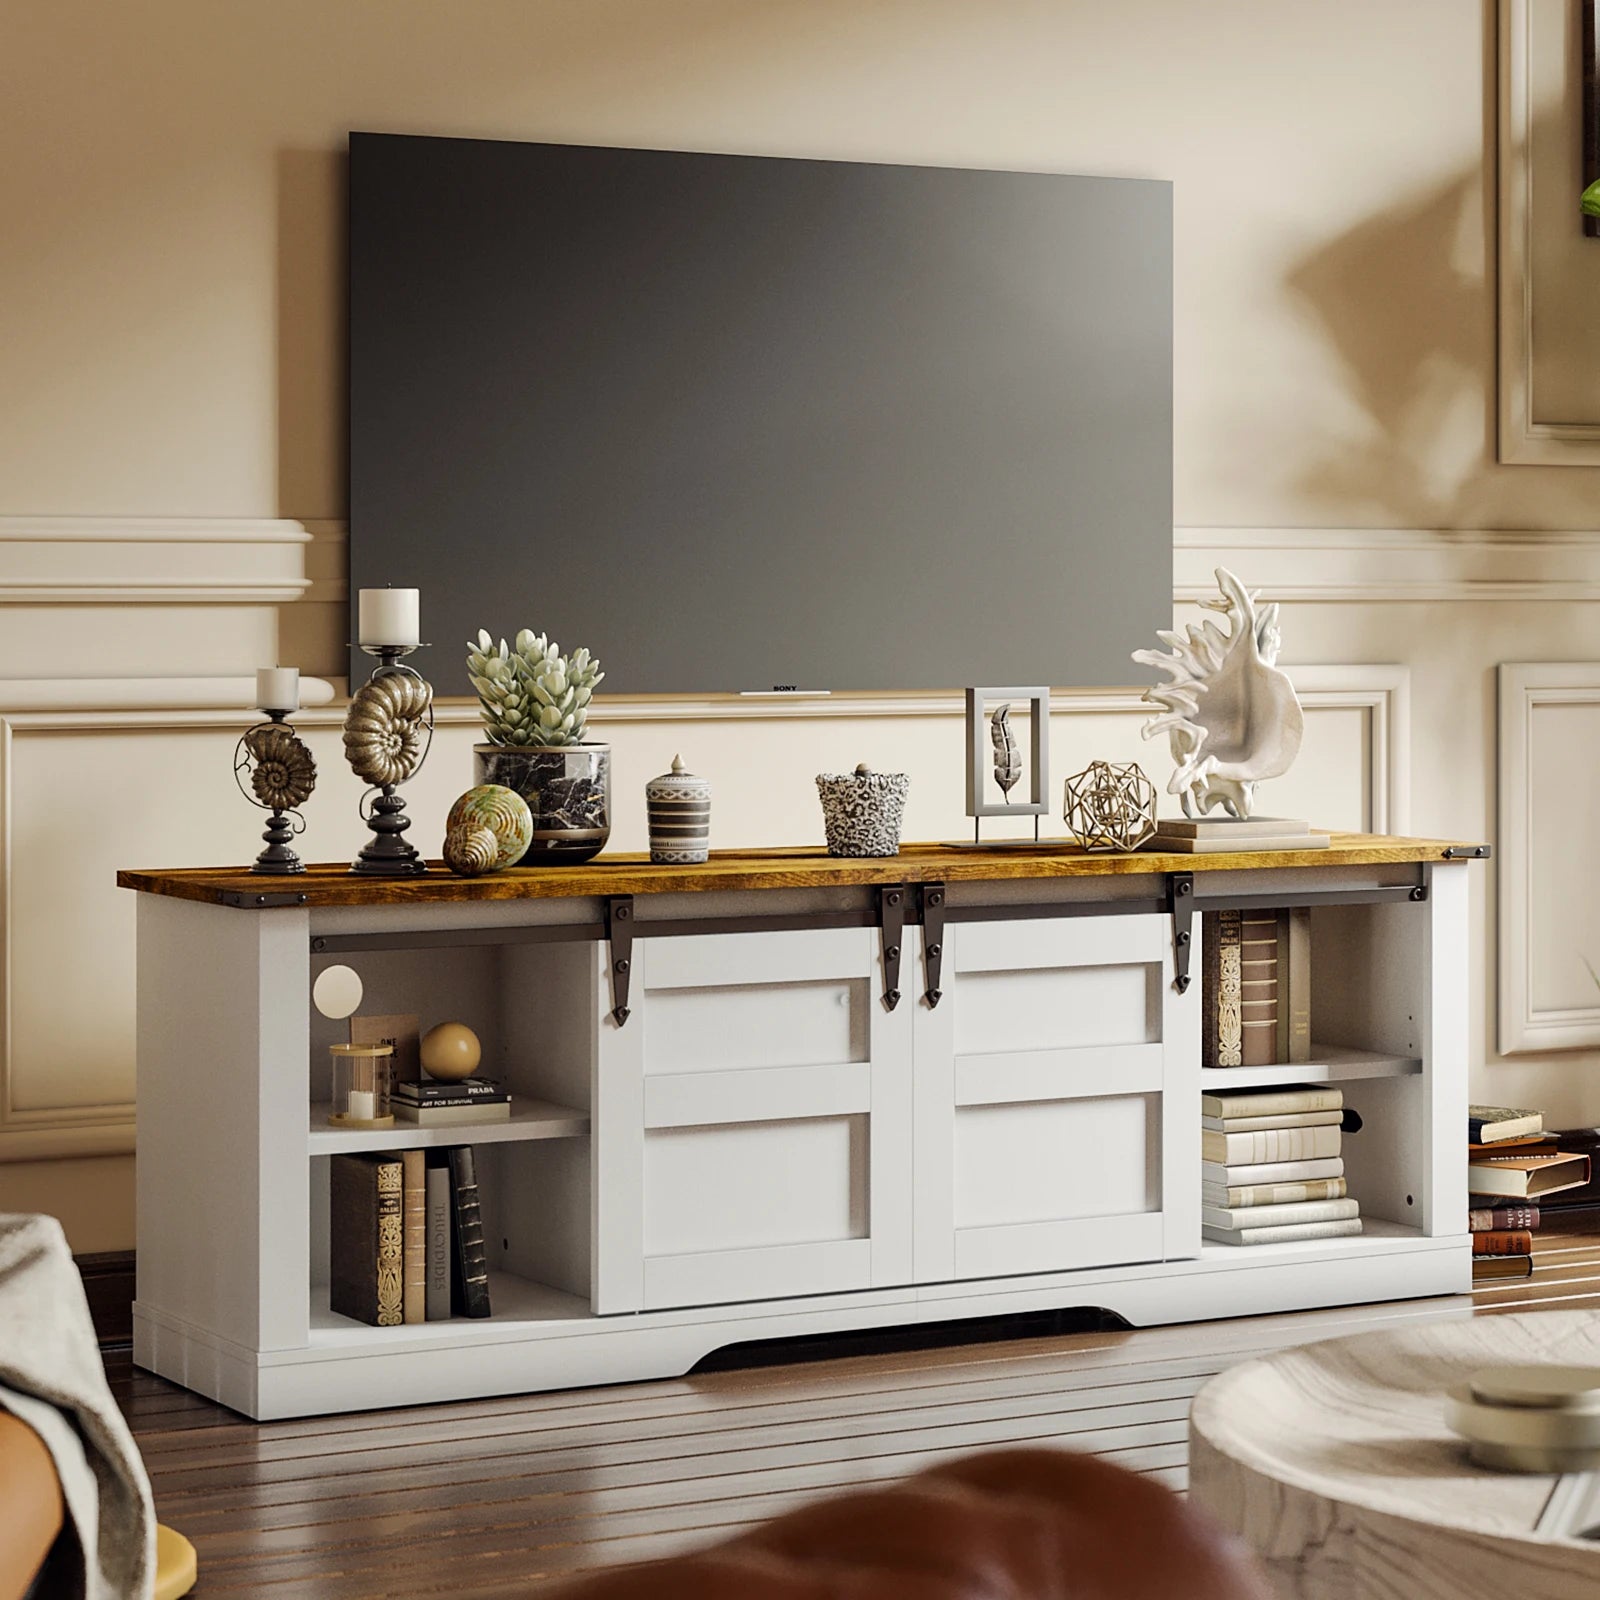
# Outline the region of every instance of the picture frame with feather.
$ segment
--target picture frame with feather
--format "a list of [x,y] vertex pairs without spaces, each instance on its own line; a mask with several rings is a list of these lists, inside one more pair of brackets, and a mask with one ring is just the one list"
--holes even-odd
[[967,750],[966,813],[974,819],[974,843],[982,843],[981,824],[984,817],[1033,817],[1033,840],[1039,839],[1039,818],[1049,810],[1049,687],[969,687],[965,690]]

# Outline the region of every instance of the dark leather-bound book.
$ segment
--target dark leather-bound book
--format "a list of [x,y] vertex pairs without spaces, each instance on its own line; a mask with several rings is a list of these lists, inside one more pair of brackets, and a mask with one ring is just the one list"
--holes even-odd
[[402,1323],[404,1243],[402,1212],[402,1162],[399,1154],[363,1153],[333,1155],[330,1164],[330,1307],[333,1312],[375,1326],[393,1326]]
[[1540,1225],[1540,1211],[1538,1207],[1522,1205],[1490,1208],[1477,1208],[1469,1211],[1469,1230],[1474,1233],[1509,1229],[1536,1230]]
[[485,1247],[474,1149],[470,1146],[451,1147],[448,1154],[453,1218],[452,1309],[454,1314],[482,1318],[491,1315]]

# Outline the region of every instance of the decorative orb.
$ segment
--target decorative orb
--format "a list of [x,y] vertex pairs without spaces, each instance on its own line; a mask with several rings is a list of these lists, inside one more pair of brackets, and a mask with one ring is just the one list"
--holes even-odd
[[355,970],[345,965],[333,965],[324,969],[315,979],[312,989],[313,1002],[321,1015],[332,1020],[341,1020],[354,1014],[360,1005],[363,997],[363,986],[361,978]]
[[1079,844],[1088,851],[1134,851],[1156,832],[1156,792],[1153,784],[1136,763],[1117,766],[1096,760],[1090,767],[1066,780],[1064,820]]
[[524,856],[532,841],[534,828],[532,813],[526,800],[512,788],[496,784],[483,784],[468,790],[454,802],[447,817],[447,835],[456,834],[459,841],[467,830],[486,829],[493,834],[497,845],[497,854],[492,866],[482,870],[498,870],[514,864]]
[[447,832],[442,849],[442,857],[449,870],[459,876],[471,877],[495,870],[499,863],[500,847],[496,834],[489,828],[469,824],[450,828]]
[[421,1065],[431,1078],[446,1081],[459,1081],[471,1076],[480,1065],[482,1054],[480,1039],[472,1029],[460,1022],[446,1022],[437,1025],[424,1034],[420,1042]]

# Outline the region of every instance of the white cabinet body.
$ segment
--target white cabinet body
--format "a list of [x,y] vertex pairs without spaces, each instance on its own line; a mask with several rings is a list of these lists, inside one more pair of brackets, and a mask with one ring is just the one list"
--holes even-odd
[[[871,885],[635,896],[626,1020],[616,1018],[618,972],[598,896],[454,903],[444,896],[371,905],[208,904],[155,892],[140,894],[137,1362],[253,1416],[280,1417],[678,1374],[723,1345],[1089,1306],[1144,1324],[1466,1291],[1470,1286],[1464,1167],[1467,867],[1420,855],[1380,865],[1195,872],[1211,899],[1272,895],[1313,906],[1313,1034],[1328,1047],[1306,1067],[1201,1072],[1198,986],[1175,983],[1175,931],[1162,875],[952,885],[940,935],[941,998],[929,1001],[928,939],[910,915],[892,975]],[[329,1162],[337,1152],[462,1143],[478,1145],[493,1316],[375,1329],[328,1310]],[[1339,1081],[1366,1121],[1346,1160],[1365,1230],[1358,1236],[1244,1249],[1200,1240],[1200,1095],[1207,1086]],[[512,1088],[513,1120],[481,1128],[346,1133],[326,1125],[326,1051],[335,1034],[309,1007],[311,979],[334,959],[361,970],[370,1009],[467,1020],[485,1040],[486,1071]],[[1200,972],[1198,916],[1187,952]]]

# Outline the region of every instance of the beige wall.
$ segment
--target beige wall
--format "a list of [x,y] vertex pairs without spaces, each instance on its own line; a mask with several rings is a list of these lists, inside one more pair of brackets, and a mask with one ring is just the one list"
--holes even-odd
[[[7,1030],[0,1047],[0,1204],[55,1209],[84,1250],[131,1243],[131,904],[107,883],[111,866],[243,858],[254,829],[227,776],[248,671],[275,656],[334,674],[341,640],[340,148],[351,127],[1171,177],[1176,187],[1176,519],[1179,597],[1193,594],[1217,559],[1286,596],[1286,660],[1320,664],[1307,755],[1273,802],[1333,822],[1493,837],[1496,663],[1594,658],[1600,479],[1588,465],[1499,464],[1496,271],[1497,10],[1464,0],[1122,0],[430,0],[286,0],[250,7],[195,0],[13,2],[0,55],[0,218],[0,718]],[[637,785],[678,750],[715,779],[720,842],[785,842],[818,835],[811,773],[864,757],[914,773],[911,832],[936,837],[962,828],[958,725],[948,700],[861,705],[857,714],[750,721],[713,704],[615,714],[621,846],[642,841]],[[1570,239],[1574,76],[1564,0],[1530,0],[1526,172],[1532,176],[1527,361],[1535,421],[1574,426],[1541,460],[1600,460],[1582,431],[1600,420],[1593,363],[1565,329],[1592,331],[1600,248]],[[1600,1120],[1593,1051],[1494,1057],[1494,880],[1483,872],[1474,890],[1474,1091],[1577,1121]],[[1074,711],[1065,699],[1054,724],[1056,770],[1144,746],[1124,701]],[[339,857],[358,837],[329,709],[314,730],[325,783],[312,808],[311,855]],[[412,803],[431,826],[467,774],[468,723],[449,726]],[[1571,929],[1561,983],[1579,983],[1577,951],[1594,927]],[[491,625],[539,622],[535,596]]]

